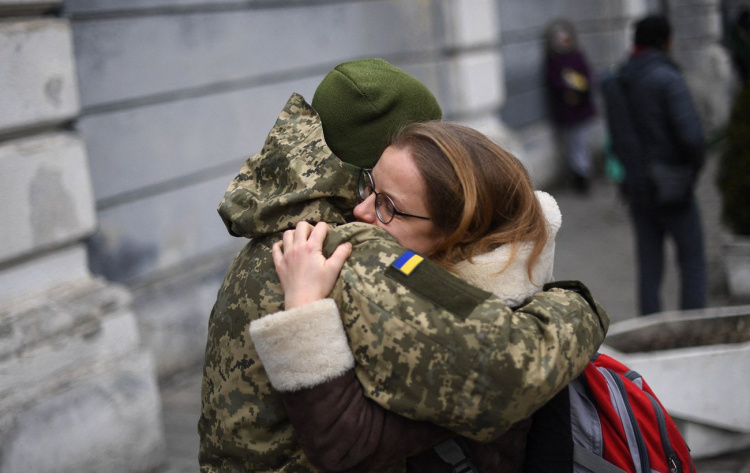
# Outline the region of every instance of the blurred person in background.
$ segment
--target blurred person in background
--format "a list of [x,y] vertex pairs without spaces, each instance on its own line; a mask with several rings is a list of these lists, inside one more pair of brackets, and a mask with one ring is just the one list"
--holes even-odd
[[696,309],[706,307],[706,268],[701,220],[694,193],[694,187],[705,158],[706,146],[701,123],[683,75],[669,56],[672,39],[671,26],[664,16],[649,16],[635,23],[634,48],[629,58],[612,77],[605,79],[602,85],[607,111],[607,120],[614,151],[625,168],[624,193],[629,206],[636,237],[639,310],[642,315],[661,312],[660,290],[664,269],[664,248],[667,235],[675,241],[680,275],[680,309]]
[[559,132],[563,143],[565,156],[573,181],[574,189],[578,192],[584,194],[588,193],[593,173],[592,159],[587,145],[590,121],[596,115],[592,95],[592,76],[585,56],[578,46],[577,35],[572,23],[562,18],[552,22],[546,32],[546,46],[545,77],[552,120]]

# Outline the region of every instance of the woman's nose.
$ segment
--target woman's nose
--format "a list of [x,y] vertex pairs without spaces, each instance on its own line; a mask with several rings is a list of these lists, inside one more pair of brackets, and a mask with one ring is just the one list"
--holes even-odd
[[353,211],[354,217],[359,221],[365,223],[374,224],[376,219],[375,208],[375,194],[373,193],[355,207]]

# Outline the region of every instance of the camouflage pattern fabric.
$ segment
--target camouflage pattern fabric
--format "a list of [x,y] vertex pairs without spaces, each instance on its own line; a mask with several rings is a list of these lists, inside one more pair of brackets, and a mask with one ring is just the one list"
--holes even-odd
[[[342,241],[351,241],[354,248],[331,295],[339,307],[356,362],[355,372],[367,396],[387,409],[411,418],[430,421],[482,442],[496,438],[517,421],[526,418],[578,375],[602,342],[610,321],[605,311],[592,300],[590,305],[580,291],[555,288],[536,294],[514,312],[494,296],[476,288],[427,260],[407,277],[395,277],[391,264],[405,251],[387,233],[376,227],[359,223],[345,223],[355,202],[355,179],[326,147],[317,114],[295,93],[284,108],[261,153],[249,158],[227,191],[218,211],[233,234],[253,238],[231,264],[210,317],[202,391],[200,462],[202,472],[318,471],[306,460],[287,417],[281,396],[272,389],[247,331],[251,320],[283,309],[283,294],[272,262],[271,246],[300,219],[316,222],[322,220],[337,225],[330,231],[325,250],[328,254]],[[404,471],[403,463],[378,471]],[[448,301],[443,294],[456,294]]]

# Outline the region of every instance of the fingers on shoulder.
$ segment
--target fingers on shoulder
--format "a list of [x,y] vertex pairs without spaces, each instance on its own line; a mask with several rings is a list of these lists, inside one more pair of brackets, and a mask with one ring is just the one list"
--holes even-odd
[[318,222],[315,226],[310,235],[308,242],[309,247],[316,249],[322,249],[323,244],[327,235],[329,228],[328,224],[324,222]]
[[332,264],[340,270],[343,265],[348,258],[351,254],[352,250],[352,245],[350,242],[346,242],[339,245],[333,253],[329,259]]
[[272,249],[272,258],[275,266],[278,272],[280,268],[284,262],[284,257],[282,248],[283,244],[282,239],[273,244]]

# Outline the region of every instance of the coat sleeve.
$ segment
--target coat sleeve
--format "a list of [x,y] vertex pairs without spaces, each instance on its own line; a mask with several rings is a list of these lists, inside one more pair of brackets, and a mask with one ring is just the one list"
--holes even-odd
[[[354,243],[352,252],[331,295],[339,308],[355,362],[355,371],[366,395],[386,409],[413,419],[432,422],[473,440],[488,441],[498,437],[515,423],[528,417],[581,373],[604,339],[609,322],[607,314],[590,296],[582,284],[539,292],[514,311],[496,297],[478,289],[426,259],[406,275],[395,268],[404,250],[396,245],[395,254],[387,257],[387,240],[382,238],[367,239],[356,233],[380,230],[364,224],[348,224],[348,235],[337,227],[328,234],[346,238]],[[334,249],[338,243],[335,238],[330,243]]]
[[304,306],[270,315],[250,323],[250,334],[273,386],[282,393],[287,412],[306,456],[317,467],[326,471],[368,471],[412,456],[455,434],[428,422],[415,421],[388,411],[364,396],[361,386],[354,373],[354,362],[335,302],[329,298]]
[[693,164],[697,171],[701,168],[704,162],[706,150],[706,144],[699,115],[696,110],[687,85],[684,79],[678,72],[674,71],[672,76],[665,87],[664,94],[666,98],[667,111],[670,122],[670,128],[677,139],[680,152],[685,156],[687,161]]
[[345,471],[349,472],[370,471],[411,457],[454,435],[451,431],[426,422],[412,420],[386,410],[364,396],[361,386],[352,369],[340,376],[315,387],[283,393],[285,407],[305,454],[315,466],[325,471]]
[[[437,461],[436,454],[426,451],[445,439],[455,436],[453,432],[428,422],[415,421],[386,410],[365,396],[353,368],[353,359],[340,350],[348,345],[335,303],[330,298],[287,311],[276,313],[251,323],[250,333],[273,386],[281,393],[288,416],[304,452],[313,465],[325,471],[346,472],[371,471],[414,456],[416,462]],[[474,460],[480,464],[510,472],[521,471],[526,435],[531,422],[527,420],[514,425],[512,429],[491,443],[468,442]]]
[[[251,324],[250,333],[261,360],[274,387],[281,392],[289,419],[306,455],[315,466],[327,471],[366,471],[405,459],[421,452],[455,434],[433,424],[408,419],[388,411],[364,396],[362,388],[354,373],[354,362],[352,356],[346,356],[347,338],[334,301],[328,299],[290,310],[270,315]],[[523,445],[528,422],[523,421],[490,444],[470,443],[473,454],[489,465],[501,464],[509,471],[520,471],[519,464],[523,456]],[[561,288],[580,291],[581,296],[595,308],[596,303],[579,283],[558,283]]]
[[[477,289],[426,259],[407,276],[397,274],[392,268],[403,249],[378,233],[377,227],[361,224],[333,228],[326,243],[329,252],[343,240],[353,241],[353,250],[331,295],[338,308],[354,360],[354,370],[365,395],[385,409],[414,420],[431,422],[474,440],[487,441],[497,438],[513,424],[528,417],[580,373],[603,341],[609,322],[606,312],[594,302],[583,285],[566,288],[554,288],[538,293],[514,311],[496,297]],[[348,366],[328,377],[340,375]]]

